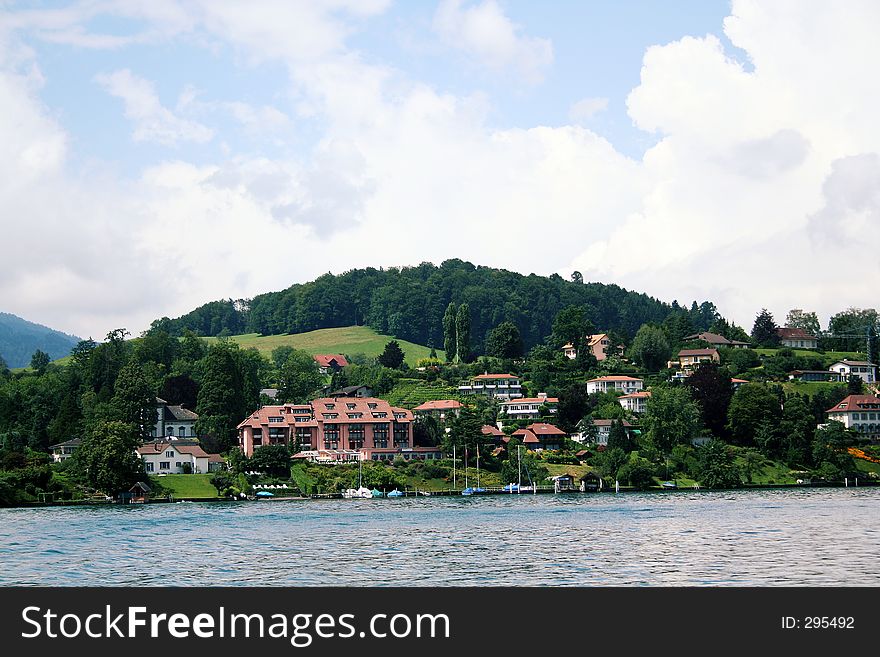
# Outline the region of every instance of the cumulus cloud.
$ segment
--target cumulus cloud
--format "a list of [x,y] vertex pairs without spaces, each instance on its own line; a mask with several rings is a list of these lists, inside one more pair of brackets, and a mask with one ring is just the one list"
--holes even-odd
[[540,81],[553,60],[553,50],[551,40],[526,36],[521,28],[508,18],[496,0],[485,0],[478,4],[468,4],[462,0],[443,0],[435,13],[433,25],[435,31],[446,43],[472,57],[480,64],[494,71],[513,69],[527,81],[532,83]]
[[125,109],[125,115],[135,126],[131,137],[136,141],[152,141],[167,145],[174,145],[181,141],[188,141],[203,143],[211,140],[214,134],[211,129],[197,122],[181,118],[161,104],[153,84],[149,81],[134,74],[129,69],[123,69],[110,73],[103,73],[96,76],[95,81],[105,88],[107,92],[123,101]]

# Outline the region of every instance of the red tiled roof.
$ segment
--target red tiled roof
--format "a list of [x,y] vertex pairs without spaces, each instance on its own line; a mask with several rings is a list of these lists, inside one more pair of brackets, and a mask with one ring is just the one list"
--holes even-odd
[[526,428],[536,435],[557,436],[566,436],[565,432],[551,424],[545,423],[533,423]]
[[647,398],[651,397],[651,391],[640,391],[638,392],[632,393],[620,396],[618,399],[643,398]]
[[595,378],[588,381],[589,382],[612,381],[643,381],[643,379],[628,376],[618,375],[611,375]]
[[552,397],[541,398],[540,396],[536,398],[519,398],[508,400],[501,402],[502,406],[509,404],[530,403],[558,403],[558,398]]
[[528,429],[519,429],[513,433],[513,436],[521,437],[523,444],[535,444],[541,442],[539,438],[533,432]]
[[747,380],[736,378],[731,378],[731,382],[734,383],[741,383],[745,384],[750,382]]
[[782,339],[802,339],[817,340],[816,336],[806,333],[803,329],[797,328],[782,327],[777,329],[778,336]]
[[[319,398],[306,405],[263,406],[237,425],[239,429],[248,426],[255,428],[266,427],[318,427],[318,421],[330,421],[343,424],[352,423],[386,422],[395,421],[404,423],[413,421],[412,410],[393,407],[385,400],[374,398],[345,398]],[[282,417],[282,422],[269,422],[269,417]],[[325,418],[325,414],[334,414],[335,418]],[[304,417],[309,419],[304,422],[295,420]],[[386,417],[377,417],[373,414],[382,414]],[[307,413],[294,413],[297,409]],[[395,413],[403,416],[395,419]],[[349,415],[359,415],[362,417],[349,417]]]
[[481,431],[485,435],[500,436],[504,436],[504,433],[496,427],[491,425],[483,425]]
[[312,357],[322,367],[329,367],[333,363],[330,361],[335,361],[337,366],[342,367],[348,366],[349,364],[343,355],[335,354],[317,354]]
[[415,411],[446,410],[460,409],[462,406],[461,402],[454,400],[431,400],[423,403],[413,409]]
[[[880,398],[870,395],[849,395],[835,406],[825,412],[828,413],[834,413],[857,412],[864,410],[880,410]],[[871,408],[865,405],[871,405],[875,408]]]
[[482,379],[506,379],[508,378],[517,379],[521,378],[512,374],[484,374],[473,377],[475,380]]

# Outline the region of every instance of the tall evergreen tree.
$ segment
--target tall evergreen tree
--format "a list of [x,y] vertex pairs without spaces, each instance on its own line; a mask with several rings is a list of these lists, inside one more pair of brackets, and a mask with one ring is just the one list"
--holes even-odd
[[31,357],[30,366],[41,376],[46,370],[51,361],[49,354],[39,349],[37,349]]
[[507,359],[518,358],[522,356],[524,347],[523,343],[519,330],[516,325],[510,322],[503,322],[490,331],[486,339],[486,350],[487,355],[499,358]]
[[157,421],[157,405],[154,385],[147,379],[143,367],[133,358],[129,363],[122,368],[116,381],[112,404],[117,413],[120,420],[132,426],[134,432],[143,440],[149,439]]
[[455,326],[456,332],[456,359],[461,362],[469,362],[471,353],[470,332],[471,322],[469,304],[463,303],[458,309],[456,316]]
[[764,307],[756,318],[751,334],[752,341],[758,346],[770,348],[777,347],[780,343],[780,338],[777,332],[778,327],[771,313]]
[[450,302],[446,309],[443,319],[444,348],[447,363],[456,361],[456,348],[457,344],[456,335],[456,313],[457,309],[454,302]]
[[392,369],[396,369],[400,368],[404,361],[405,355],[399,344],[395,339],[386,344],[382,354],[377,358],[377,362],[384,367]]

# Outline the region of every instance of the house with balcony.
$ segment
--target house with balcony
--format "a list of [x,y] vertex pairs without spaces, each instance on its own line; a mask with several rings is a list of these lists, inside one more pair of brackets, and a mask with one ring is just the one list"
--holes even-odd
[[644,382],[641,378],[619,375],[610,375],[592,379],[587,382],[587,390],[588,394],[599,393],[613,391],[618,391],[624,394],[629,394],[643,390]]
[[340,370],[349,365],[347,360],[344,355],[338,354],[318,354],[313,356],[313,358],[318,365],[319,372],[322,374],[327,375]]
[[82,440],[79,438],[74,438],[58,444],[49,446],[53,457],[53,462],[59,463],[72,457],[77,449],[80,447]]
[[880,438],[880,398],[872,395],[850,395],[825,412],[829,421],[838,421],[842,423],[849,429],[857,431],[864,436],[874,439]]
[[157,397],[156,401],[157,409],[157,419],[156,424],[152,429],[151,433],[154,438],[183,439],[196,437],[195,425],[199,417],[196,413],[179,405],[173,405],[162,399]]
[[528,398],[522,397],[501,402],[500,407],[500,414],[509,419],[523,419],[528,420],[537,419],[541,417],[540,411],[541,407],[546,407],[548,414],[556,414],[559,399],[555,397],[549,397],[544,393],[539,393],[537,397],[533,398]]
[[688,349],[679,351],[678,356],[678,363],[680,370],[677,378],[685,378],[691,375],[700,364],[705,363],[720,363],[720,359],[718,351],[713,348],[708,349]]
[[804,329],[783,327],[777,329],[777,334],[780,339],[780,343],[783,347],[803,349],[814,350],[818,349],[818,338],[805,332]]
[[392,460],[397,456],[407,459],[441,458],[439,449],[434,447],[417,447],[413,445],[413,413],[406,409],[391,406],[387,401],[375,398],[321,398],[304,405],[263,406],[237,425],[239,446],[246,455],[250,456],[263,445],[284,444],[294,452],[307,452],[320,462],[371,460]]
[[521,381],[518,376],[510,374],[491,374],[486,373],[471,378],[468,383],[457,386],[460,395],[481,394],[491,398],[497,398],[504,400],[519,398],[523,396],[521,392]]
[[876,365],[865,361],[852,361],[844,359],[836,362],[829,367],[829,372],[834,372],[839,374],[844,381],[853,375],[861,378],[864,383],[873,383],[877,381],[876,374]]
[[627,394],[618,397],[618,401],[623,408],[628,411],[639,414],[644,413],[646,410],[648,400],[651,396],[651,391],[639,391]]

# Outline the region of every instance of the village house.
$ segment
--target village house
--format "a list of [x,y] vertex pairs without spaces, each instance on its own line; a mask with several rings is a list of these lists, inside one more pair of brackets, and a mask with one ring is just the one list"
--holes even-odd
[[852,429],[867,437],[874,439],[880,438],[880,398],[872,395],[850,395],[826,411],[829,421],[838,421],[844,424],[848,429]]
[[483,425],[480,432],[485,436],[489,436],[495,445],[501,445],[506,442],[507,438],[503,431],[492,425]]
[[[595,439],[588,438],[587,432],[583,432],[573,435],[572,439],[583,444],[592,443],[598,446],[607,446],[612,424],[615,420],[601,419],[592,419],[590,422],[595,431]],[[632,430],[632,424],[625,420],[619,421],[628,432]]]
[[547,397],[546,393],[539,393],[537,397],[533,398],[527,398],[523,397],[505,401],[500,403],[500,413],[509,419],[538,419],[540,416],[540,407],[546,406],[549,414],[555,414],[559,400],[555,397]]
[[174,441],[162,442],[145,443],[136,450],[143,462],[147,473],[154,474],[202,474],[222,470],[225,465],[225,459],[217,454],[208,454],[200,446],[189,441]]
[[843,380],[841,374],[837,372],[822,370],[794,370],[788,374],[789,380],[796,380],[804,382],[839,382]]
[[414,414],[418,416],[432,416],[444,423],[447,418],[458,417],[463,406],[458,400],[431,400],[423,403],[413,409]]
[[307,457],[324,462],[362,460],[391,460],[398,456],[407,459],[436,459],[442,457],[437,447],[413,447],[412,411],[391,406],[387,401],[375,398],[319,398],[307,404],[297,405],[264,406],[256,411],[238,425],[239,446],[247,456],[251,456],[255,449],[267,445],[279,444],[288,446],[293,452],[308,452]]
[[589,380],[587,383],[587,393],[589,394],[613,391],[619,391],[625,394],[637,392],[643,389],[644,382],[642,379],[628,376],[616,375],[609,375]]
[[564,431],[553,425],[545,423],[533,423],[524,428],[513,432],[512,436],[521,440],[523,444],[527,449],[535,451],[546,450],[557,450],[562,449],[566,435]]
[[157,420],[155,425],[152,429],[151,434],[154,438],[196,438],[195,426],[199,416],[181,405],[172,405],[157,396],[156,400],[157,408]]
[[332,372],[336,372],[349,365],[349,364],[344,355],[336,354],[318,354],[313,356],[313,358],[318,365],[319,372],[324,375],[331,374]]
[[785,347],[815,350],[818,348],[818,338],[807,333],[803,329],[782,327],[777,329],[777,334],[780,339],[780,344]]
[[647,401],[651,396],[651,391],[639,391],[618,397],[618,401],[624,409],[631,412],[640,414],[645,412],[647,405]]
[[[600,362],[606,359],[609,355],[613,355],[611,348],[611,340],[607,333],[593,335],[587,336],[587,344],[594,357]],[[562,348],[563,354],[570,359],[575,359],[577,356],[577,349],[573,344],[567,343]]]
[[504,400],[522,397],[520,377],[510,374],[485,374],[472,377],[468,383],[458,386],[458,390],[461,395],[482,394],[490,398],[498,398]]
[[330,392],[327,396],[331,397],[345,397],[364,398],[373,396],[373,391],[368,385],[355,385],[353,386],[348,386],[338,390]]
[[835,372],[841,375],[841,379],[845,380],[854,375],[860,378],[866,383],[873,383],[877,381],[876,376],[876,365],[865,361],[852,361],[844,359],[836,362],[829,367],[829,372]]
[[80,446],[82,442],[80,438],[74,438],[58,444],[50,446],[53,458],[53,462],[59,463],[72,457],[75,452]]
[[678,378],[685,378],[691,375],[698,366],[703,363],[711,362],[720,363],[720,358],[717,349],[687,349],[679,351],[678,356],[678,364],[681,369]]
[[728,339],[720,335],[708,332],[702,332],[700,333],[684,336],[683,340],[686,342],[695,341],[701,341],[706,343],[712,348],[718,349],[723,347],[728,348],[748,348],[751,343]]

